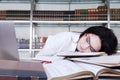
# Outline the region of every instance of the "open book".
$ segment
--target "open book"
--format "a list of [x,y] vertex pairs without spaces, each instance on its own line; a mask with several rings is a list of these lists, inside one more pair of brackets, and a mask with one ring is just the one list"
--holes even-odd
[[94,80],[96,80],[100,77],[98,76],[106,77],[106,76],[110,77],[108,76],[112,77],[116,77],[120,78],[120,72],[119,70],[111,69],[100,66],[89,64],[77,62],[73,62],[68,60],[58,60],[60,61],[56,61],[52,63],[47,64],[43,64],[43,66],[47,75],[48,79],[49,80],[64,80],[79,79],[85,79],[83,78],[87,79],[86,78]]
[[116,66],[120,67],[120,55],[113,55],[109,56],[105,56],[95,57],[90,58],[92,57],[87,58],[89,57],[85,58],[67,58],[70,60],[81,62],[93,64],[99,65],[107,67],[118,67]]
[[89,57],[102,56],[107,54],[104,52],[60,52],[62,53],[58,53],[57,56],[68,57]]

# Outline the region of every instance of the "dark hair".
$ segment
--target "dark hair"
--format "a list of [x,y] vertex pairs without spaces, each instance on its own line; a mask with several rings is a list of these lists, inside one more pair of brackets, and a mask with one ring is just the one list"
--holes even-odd
[[80,36],[81,38],[84,34],[89,33],[94,34],[98,36],[99,36],[99,37],[101,40],[101,49],[98,51],[102,51],[105,52],[109,55],[115,54],[117,50],[118,41],[115,35],[112,30],[106,27],[100,26],[95,26],[91,27],[87,29],[83,32],[82,33]]

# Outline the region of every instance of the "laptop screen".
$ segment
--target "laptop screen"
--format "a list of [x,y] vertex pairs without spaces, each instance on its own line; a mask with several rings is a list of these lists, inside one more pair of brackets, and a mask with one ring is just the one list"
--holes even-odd
[[12,22],[0,22],[0,59],[3,60],[19,60],[19,56],[17,46],[17,44],[15,32],[14,23]]

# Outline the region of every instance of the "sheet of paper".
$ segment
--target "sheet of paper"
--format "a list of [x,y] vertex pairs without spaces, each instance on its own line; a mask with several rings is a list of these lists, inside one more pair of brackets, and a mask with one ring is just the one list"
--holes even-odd
[[[71,62],[73,61],[65,60],[59,60],[61,61],[57,61],[49,64],[43,64],[44,68],[46,72],[49,77],[50,78],[57,77],[68,76],[74,74],[79,75],[81,74],[77,74],[77,73],[89,71],[93,72],[95,74],[101,69],[104,67],[94,65],[90,66],[91,64],[77,63]],[[85,73],[88,74],[88,73],[89,72]]]

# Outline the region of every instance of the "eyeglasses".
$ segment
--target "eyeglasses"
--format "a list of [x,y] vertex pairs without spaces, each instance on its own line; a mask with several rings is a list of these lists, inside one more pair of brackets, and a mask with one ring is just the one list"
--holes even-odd
[[96,51],[91,45],[90,41],[90,37],[89,35],[86,39],[86,41],[89,45],[91,52],[96,52]]

